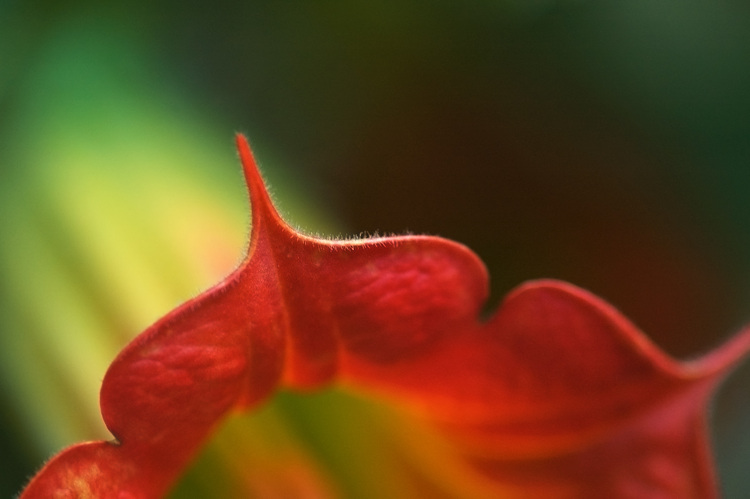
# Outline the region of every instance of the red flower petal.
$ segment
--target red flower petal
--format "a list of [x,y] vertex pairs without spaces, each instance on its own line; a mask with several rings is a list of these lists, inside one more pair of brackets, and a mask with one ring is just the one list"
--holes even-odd
[[603,301],[569,284],[553,281],[530,282],[510,294],[492,319],[483,324],[477,317],[487,294],[487,276],[481,261],[463,245],[435,237],[409,236],[335,242],[315,239],[296,233],[280,219],[268,196],[245,139],[236,137],[252,202],[252,238],[246,259],[234,273],[209,291],[173,310],[130,343],[112,363],[103,381],[101,400],[102,417],[117,440],[75,445],[52,459],[29,484],[22,497],[157,497],[165,494],[227,412],[257,405],[281,386],[310,389],[335,380],[397,400],[443,430],[458,457],[457,464],[474,493],[545,497],[709,497],[716,492],[706,437],[704,405],[718,381],[750,347],[750,329],[703,361],[679,365],[660,352],[629,322]]

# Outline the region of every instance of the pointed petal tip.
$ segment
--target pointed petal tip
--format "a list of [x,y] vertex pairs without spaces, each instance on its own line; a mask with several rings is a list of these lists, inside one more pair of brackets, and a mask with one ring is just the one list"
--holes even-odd
[[241,132],[235,132],[235,141],[238,149],[242,149],[243,145],[248,146],[248,149],[249,148],[247,139],[243,133]]
[[746,361],[750,352],[750,325],[747,325],[723,344],[706,355],[687,363],[692,366],[695,371],[708,376],[714,375],[717,379],[721,379],[728,375]]
[[252,225],[257,226],[261,218],[268,218],[281,223],[281,219],[276,210],[270,198],[264,181],[253,154],[248,140],[243,133],[237,132],[235,135],[235,140],[243,170],[252,211]]
[[243,134],[239,132],[235,134],[235,140],[243,170],[251,197],[254,195],[253,191],[254,184],[263,184],[258,168],[247,139]]

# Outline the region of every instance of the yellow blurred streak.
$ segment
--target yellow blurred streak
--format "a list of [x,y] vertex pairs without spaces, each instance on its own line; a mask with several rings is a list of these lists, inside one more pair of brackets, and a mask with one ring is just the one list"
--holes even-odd
[[99,293],[98,299],[106,302],[106,309],[116,311],[119,331],[128,339],[175,306],[228,274],[236,264],[243,248],[245,228],[241,207],[236,210],[223,209],[217,201],[219,193],[194,185],[195,181],[170,182],[171,176],[156,165],[153,170],[138,172],[137,178],[116,178],[101,171],[79,171],[72,165],[64,169],[66,176],[55,183],[55,191],[48,193],[54,204],[55,222],[64,225],[68,241],[85,260],[86,268],[81,270],[89,276]]
[[[4,213],[15,213],[2,221],[3,241],[0,245],[0,268],[8,304],[18,317],[16,329],[2,336],[5,380],[11,380],[15,397],[35,435],[43,435],[45,453],[72,441],[108,437],[100,420],[98,408],[98,386],[110,361],[124,344],[152,321],[228,273],[241,253],[245,230],[244,220],[232,221],[232,211],[217,208],[221,203],[210,201],[219,194],[201,192],[197,187],[174,188],[156,175],[138,179],[151,187],[135,201],[116,179],[107,176],[108,170],[85,169],[80,165],[93,164],[72,159],[57,164],[65,176],[47,183],[31,200],[6,195]],[[173,202],[171,210],[162,210],[163,201],[154,195],[161,189]]]
[[[99,416],[98,392],[106,367],[126,342],[167,311],[222,278],[236,264],[243,250],[248,218],[240,171],[233,158],[231,127],[223,133],[184,103],[167,94],[164,86],[144,84],[133,47],[108,38],[103,27],[61,33],[49,40],[7,118],[15,124],[0,139],[0,162],[4,179],[0,189],[0,293],[2,300],[0,367],[4,396],[25,426],[26,437],[39,455],[46,456],[73,442],[110,437]],[[117,65],[130,60],[136,84],[130,85],[118,77]],[[94,35],[102,37],[99,44],[84,43]]]
[[7,305],[14,310],[14,326],[0,336],[3,379],[10,383],[14,398],[42,448],[49,452],[69,443],[70,438],[100,438],[107,435],[98,417],[98,388],[101,377],[118,345],[101,332],[105,329],[101,316],[89,307],[67,269],[61,266],[35,226],[22,219],[3,222],[3,233],[13,237],[13,245],[3,244],[0,272],[6,291]]
[[[12,166],[0,191],[0,290],[1,302],[0,373],[4,396],[25,426],[25,436],[41,457],[79,441],[110,438],[99,415],[98,391],[107,366],[126,342],[170,309],[223,278],[240,261],[246,241],[249,219],[241,172],[232,146],[232,126],[219,126],[170,93],[165,83],[147,80],[137,62],[143,54],[106,33],[106,27],[77,26],[51,37],[14,108],[12,132],[0,140],[0,163]],[[240,489],[227,488],[230,496],[238,490],[254,490],[260,497],[292,487],[311,496],[333,493],[323,476],[351,465],[365,478],[369,464],[358,461],[362,454],[351,454],[351,464],[337,459],[332,466],[313,463],[319,454],[309,449],[320,443],[328,447],[339,446],[336,423],[347,419],[347,405],[327,403],[327,409],[339,415],[330,422],[326,417],[314,423],[328,437],[311,443],[288,429],[289,408],[273,403],[259,413],[230,419],[202,453],[213,458],[199,460],[188,477],[181,497],[192,495],[189,484],[203,481],[217,487],[217,477],[229,477]],[[316,210],[308,209],[295,187],[284,184],[282,206],[301,216],[294,220],[308,227],[324,227]],[[377,462],[377,441],[349,432],[353,446],[369,448],[367,462]]]

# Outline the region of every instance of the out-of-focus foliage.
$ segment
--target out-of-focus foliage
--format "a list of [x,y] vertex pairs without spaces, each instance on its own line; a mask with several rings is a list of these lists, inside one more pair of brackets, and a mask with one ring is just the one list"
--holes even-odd
[[[408,230],[440,234],[467,243],[489,264],[496,298],[524,279],[543,276],[568,279],[611,300],[671,353],[690,356],[715,344],[749,317],[750,289],[750,197],[750,80],[750,9],[741,2],[568,1],[320,3],[225,2],[189,5],[169,1],[128,3],[118,7],[5,0],[0,3],[0,335],[3,346],[0,415],[3,424],[1,494],[12,494],[45,456],[71,441],[102,437],[95,399],[103,370],[127,338],[231,268],[243,243],[246,221],[237,219],[244,201],[229,139],[236,128],[250,134],[272,182],[301,194],[278,200],[293,222],[328,233]],[[729,497],[740,496],[750,488],[744,473],[750,447],[747,367],[725,387],[714,417],[721,477]],[[305,193],[336,216],[336,228],[302,219],[309,211],[294,204]],[[295,431],[314,442],[315,432]]]

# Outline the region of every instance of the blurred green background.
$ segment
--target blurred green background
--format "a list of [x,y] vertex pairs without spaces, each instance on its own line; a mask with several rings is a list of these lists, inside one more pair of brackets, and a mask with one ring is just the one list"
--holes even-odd
[[[233,131],[246,132],[289,220],[307,230],[328,235],[405,232],[437,234],[466,243],[485,260],[492,276],[491,310],[506,292],[524,280],[540,277],[564,278],[609,299],[672,355],[689,358],[717,344],[750,319],[750,7],[744,1],[638,0],[630,2],[582,0],[273,2],[186,3],[165,1],[107,4],[0,0],[0,426],[0,496],[13,495],[46,457],[71,441],[107,437],[98,419],[96,393],[105,368],[125,342],[158,317],[227,273],[241,257],[247,223],[245,195],[232,143]],[[745,366],[725,385],[716,402],[713,425],[721,481],[728,498],[750,494],[747,465],[750,460],[750,366]],[[296,425],[311,427],[298,400],[291,397],[270,406]],[[316,440],[312,431],[297,431],[301,440]]]

